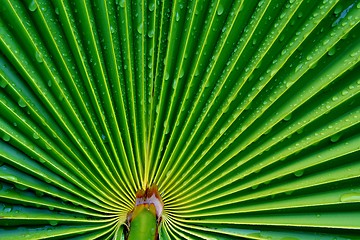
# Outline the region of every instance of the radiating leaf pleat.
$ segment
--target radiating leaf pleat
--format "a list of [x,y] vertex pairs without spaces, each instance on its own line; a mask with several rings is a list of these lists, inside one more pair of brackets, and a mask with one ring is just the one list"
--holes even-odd
[[360,64],[360,0],[328,0],[320,1],[298,0],[247,1],[241,0],[181,0],[171,1],[149,0],[84,0],[78,1],[0,0],[0,239],[126,239],[129,228],[128,214],[134,207],[136,192],[156,184],[164,203],[164,211],[159,222],[159,239],[359,239],[360,169]]

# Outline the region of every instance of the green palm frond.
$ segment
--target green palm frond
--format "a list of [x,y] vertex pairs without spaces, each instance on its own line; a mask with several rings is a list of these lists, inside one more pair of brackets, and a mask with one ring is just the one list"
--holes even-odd
[[[112,1],[92,0],[0,0],[0,157],[0,239],[123,239],[128,237],[131,222],[128,214],[134,209],[136,192],[156,185],[164,203],[164,210],[158,224],[159,239],[360,239],[360,23],[360,2],[356,0],[326,0],[322,1],[296,0],[249,1],[241,0]],[[137,222],[135,238],[141,235],[141,223],[156,219],[147,211]],[[148,232],[155,233],[153,226]]]

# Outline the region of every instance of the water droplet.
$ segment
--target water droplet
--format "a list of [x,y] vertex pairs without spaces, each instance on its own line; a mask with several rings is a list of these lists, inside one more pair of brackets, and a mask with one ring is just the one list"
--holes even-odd
[[35,57],[37,62],[42,63],[43,61],[43,57],[41,53],[37,51],[36,50]]
[[275,69],[270,72],[270,77],[272,77],[276,74],[277,70],[276,71]]
[[166,126],[164,126],[165,132],[165,134],[168,134],[170,129],[169,124],[166,124]]
[[47,150],[52,150],[52,148],[50,144],[46,143],[45,142],[45,146]]
[[1,78],[0,80],[0,84],[1,88],[5,88],[7,85],[7,81],[5,81],[5,80]]
[[10,213],[13,209],[14,208],[10,205],[6,205],[4,209],[2,211],[5,213]]
[[150,3],[149,6],[149,11],[152,11],[150,12],[154,11],[155,7],[155,4],[154,3]]
[[44,193],[40,191],[36,190],[35,193],[36,196],[41,197],[45,194]]
[[35,1],[36,0],[32,0],[28,6],[28,9],[33,12],[37,9],[37,5]]
[[220,134],[223,134],[225,131],[225,127],[220,129]]
[[299,170],[295,172],[294,171],[294,175],[297,177],[300,177],[304,174],[304,170]]
[[124,8],[125,6],[125,0],[121,0],[119,3],[120,7]]
[[14,184],[17,189],[24,191],[28,189],[28,187],[24,185],[15,183],[16,184]]
[[343,202],[360,202],[360,192],[353,192],[349,193],[346,193],[342,195],[341,194],[340,201]]
[[39,139],[39,135],[35,132],[33,134],[33,138],[35,139]]
[[58,221],[54,220],[50,220],[49,222],[51,226],[56,226],[58,223]]
[[357,52],[354,52],[350,54],[350,57],[353,57],[357,56]]
[[341,135],[342,134],[338,133],[334,135],[330,138],[331,143],[332,142],[336,142],[340,139]]
[[177,11],[176,13],[175,20],[178,21],[180,20],[180,15]]
[[344,90],[340,93],[344,96],[347,95],[349,92],[346,90]]
[[309,64],[309,68],[312,69],[316,67],[318,63],[319,62],[312,62]]
[[297,130],[298,135],[299,134],[303,133],[304,129],[303,127]]
[[220,15],[218,16],[222,15],[223,11],[224,13],[224,8],[220,3],[217,10],[217,15]]
[[11,138],[10,135],[9,135],[6,133],[4,133],[2,137],[3,140],[7,142],[10,141]]
[[336,52],[336,48],[334,47],[332,48],[328,51],[328,55],[331,56],[335,54]]
[[104,143],[108,142],[108,140],[105,134],[101,134],[101,139],[102,137],[103,142],[106,142]]
[[52,81],[50,79],[48,82],[48,87],[52,87]]
[[110,26],[110,29],[111,33],[114,33],[115,31],[114,27],[112,26]]
[[288,195],[293,195],[291,194],[295,191],[286,191],[285,194]]
[[200,73],[198,68],[197,68],[194,74],[194,76],[199,76]]
[[26,102],[21,98],[20,98],[18,102],[18,105],[23,108],[27,106]]
[[156,107],[156,112],[158,115],[159,111],[159,107],[160,109],[159,105],[159,103]]
[[[154,36],[154,30],[152,29],[148,31],[148,37],[151,38]],[[152,51],[151,50],[151,52],[152,52]]]
[[340,13],[342,10],[342,6],[341,5],[337,5],[334,10],[334,14],[336,15]]
[[265,185],[269,185],[271,182],[271,180],[266,181],[264,183]]
[[55,10],[55,14],[58,15],[59,15],[59,10],[56,6]]
[[310,55],[309,54],[306,58],[306,60],[310,61],[310,60],[314,58]]
[[301,63],[295,68],[295,72],[297,72],[302,69],[303,65],[303,63]]
[[179,78],[182,78],[184,75],[184,70],[182,68],[179,74]]
[[288,114],[284,119],[285,121],[289,121],[291,119],[292,115],[292,113]]
[[168,72],[165,72],[164,79],[167,80],[168,80],[170,76]]
[[141,34],[143,33],[143,23],[142,22],[138,25],[137,30],[140,35]]

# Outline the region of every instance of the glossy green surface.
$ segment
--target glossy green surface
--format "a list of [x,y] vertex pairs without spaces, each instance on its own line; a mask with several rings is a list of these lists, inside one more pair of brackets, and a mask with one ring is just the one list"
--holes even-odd
[[165,206],[159,228],[159,239],[311,239],[331,240],[360,239],[360,225],[360,0],[132,0],[0,0],[0,239],[125,239],[127,213],[134,209],[135,192],[156,184]]

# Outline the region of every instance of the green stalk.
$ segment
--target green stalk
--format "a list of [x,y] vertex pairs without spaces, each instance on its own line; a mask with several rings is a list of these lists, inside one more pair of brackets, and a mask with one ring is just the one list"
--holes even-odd
[[135,208],[133,215],[133,220],[132,218],[129,234],[127,239],[130,240],[137,240],[156,239],[158,230],[157,229],[157,221],[156,216],[155,207],[153,204],[147,205],[149,204],[143,204],[145,205],[140,205]]

